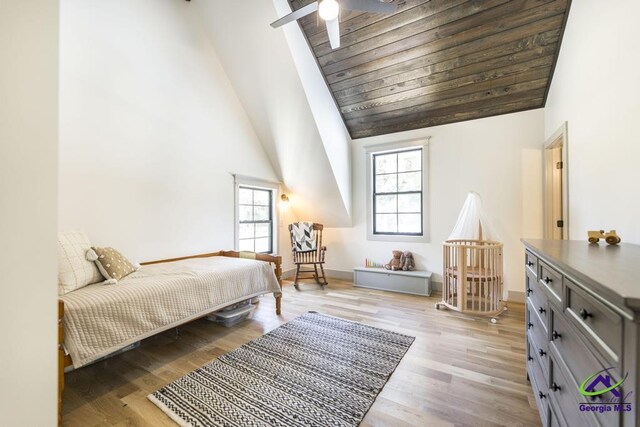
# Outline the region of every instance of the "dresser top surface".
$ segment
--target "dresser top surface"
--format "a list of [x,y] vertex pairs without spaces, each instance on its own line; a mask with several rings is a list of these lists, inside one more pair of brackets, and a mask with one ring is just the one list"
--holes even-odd
[[529,239],[521,240],[527,248],[569,275],[581,281],[583,285],[591,286],[603,296],[608,298],[615,302],[627,305],[635,309],[640,309],[640,246],[631,244],[609,245],[603,242],[596,244],[590,244],[584,241]]

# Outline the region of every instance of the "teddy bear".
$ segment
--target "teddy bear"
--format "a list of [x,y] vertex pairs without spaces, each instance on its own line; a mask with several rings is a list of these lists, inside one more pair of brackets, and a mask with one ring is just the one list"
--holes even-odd
[[409,251],[404,251],[401,258],[402,270],[406,271],[410,271],[415,269],[415,264],[413,256],[411,252]]
[[402,269],[402,262],[401,258],[403,254],[403,252],[402,251],[394,250],[393,253],[393,257],[389,262],[389,263],[384,265],[385,269],[389,270],[393,270],[393,271]]

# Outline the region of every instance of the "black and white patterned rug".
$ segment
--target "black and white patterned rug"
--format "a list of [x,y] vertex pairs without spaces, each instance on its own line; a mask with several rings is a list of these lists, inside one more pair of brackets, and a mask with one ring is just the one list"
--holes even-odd
[[414,340],[413,337],[318,313],[310,312],[291,321],[173,382],[147,397],[181,426],[357,426],[360,422]]

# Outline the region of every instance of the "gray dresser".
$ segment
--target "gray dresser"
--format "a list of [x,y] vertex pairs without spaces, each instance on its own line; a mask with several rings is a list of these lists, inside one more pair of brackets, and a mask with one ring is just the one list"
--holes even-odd
[[526,279],[526,359],[527,373],[544,426],[617,426],[634,427],[640,425],[639,400],[640,312],[640,246],[626,244],[611,246],[604,243],[591,245],[583,241],[522,240],[525,246]]

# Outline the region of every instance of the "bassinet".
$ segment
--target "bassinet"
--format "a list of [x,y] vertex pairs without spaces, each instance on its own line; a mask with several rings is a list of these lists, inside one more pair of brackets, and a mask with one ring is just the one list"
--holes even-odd
[[475,315],[496,316],[506,309],[504,301],[503,272],[503,244],[496,240],[483,238],[483,231],[490,236],[496,236],[495,232],[486,219],[482,211],[480,197],[475,193],[470,193],[467,198],[451,236],[443,244],[443,278],[442,301],[436,304],[436,308],[444,307],[465,313]]

